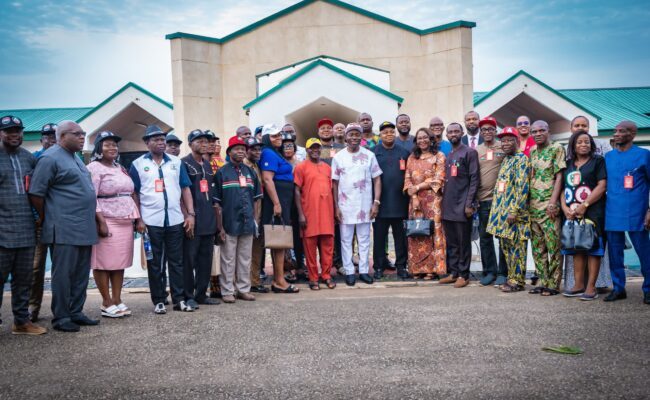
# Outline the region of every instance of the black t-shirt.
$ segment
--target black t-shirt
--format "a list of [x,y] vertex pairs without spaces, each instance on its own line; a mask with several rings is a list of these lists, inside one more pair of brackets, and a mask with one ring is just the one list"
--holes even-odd
[[[195,214],[195,235],[198,236],[215,234],[217,229],[216,218],[215,212],[213,207],[216,203],[215,192],[214,174],[209,161],[203,160],[201,164],[195,161],[191,154],[180,160],[185,164],[191,183],[190,190],[192,194]],[[206,179],[207,191],[201,192],[201,180]]]
[[[382,171],[381,179],[382,185],[378,218],[407,218],[409,198],[403,192],[406,162],[410,154],[408,151],[401,146],[396,144],[390,149],[386,149],[383,145],[379,144],[373,150],[377,159],[378,164]],[[401,170],[401,162],[405,167]]]
[[335,154],[341,150],[346,148],[346,145],[334,142],[332,145],[327,145],[323,144],[321,148],[320,159],[326,163],[331,167],[332,159]]
[[[573,161],[567,162],[567,167],[564,172],[564,184],[565,188],[564,195],[565,204],[570,207],[574,208],[583,203],[588,197],[597,185],[599,181],[607,178],[606,166],[604,158],[595,154],[590,160],[578,169],[575,165]],[[589,219],[596,223],[597,232],[602,235],[605,222],[605,194],[596,202],[589,205],[585,214],[585,218]]]

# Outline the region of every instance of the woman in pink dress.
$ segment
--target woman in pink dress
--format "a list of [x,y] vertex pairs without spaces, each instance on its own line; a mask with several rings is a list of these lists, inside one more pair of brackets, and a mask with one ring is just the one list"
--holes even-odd
[[95,140],[95,147],[92,154],[92,161],[87,167],[91,174],[97,197],[96,217],[99,241],[92,249],[91,263],[94,279],[102,297],[102,303],[101,312],[103,317],[120,318],[131,314],[130,310],[122,301],[121,296],[124,274],[124,270],[132,265],[133,259],[134,237],[134,221],[140,218],[137,207],[133,199],[134,185],[130,177],[121,165],[117,163],[118,153],[118,142],[122,139],[111,132],[105,131],[98,134]]

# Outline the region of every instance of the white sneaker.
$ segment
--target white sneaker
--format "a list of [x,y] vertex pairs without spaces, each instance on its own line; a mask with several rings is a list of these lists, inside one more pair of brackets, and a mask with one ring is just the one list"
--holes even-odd
[[155,305],[154,312],[156,314],[166,314],[167,311],[165,306],[162,302]]
[[175,311],[192,312],[195,310],[194,308],[188,305],[187,304],[185,301],[178,301],[180,302],[176,304],[172,307]]

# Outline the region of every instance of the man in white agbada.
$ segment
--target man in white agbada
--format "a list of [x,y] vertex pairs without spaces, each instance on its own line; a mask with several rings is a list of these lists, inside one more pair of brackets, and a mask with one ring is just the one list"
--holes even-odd
[[341,239],[341,250],[347,285],[352,287],[356,281],[352,259],[352,243],[356,229],[359,251],[359,279],[365,283],[372,284],[373,280],[369,273],[370,226],[379,211],[381,192],[381,181],[379,177],[382,173],[373,152],[361,147],[362,129],[358,124],[349,124],[345,130],[346,149],[338,152],[332,160],[332,176],[336,218],[340,225]]

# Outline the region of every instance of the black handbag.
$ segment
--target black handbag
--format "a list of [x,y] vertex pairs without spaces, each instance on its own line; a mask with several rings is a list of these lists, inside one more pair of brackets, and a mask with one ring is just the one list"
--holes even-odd
[[412,218],[404,221],[404,225],[407,237],[426,237],[431,236],[431,225],[432,221],[430,219],[418,218]]
[[590,220],[586,219],[581,219],[574,227],[574,246],[575,250],[580,251],[587,251],[591,250],[598,245],[598,235],[596,231],[595,223]]
[[561,232],[561,248],[565,250],[574,250],[574,231],[575,221],[567,220],[562,227]]

